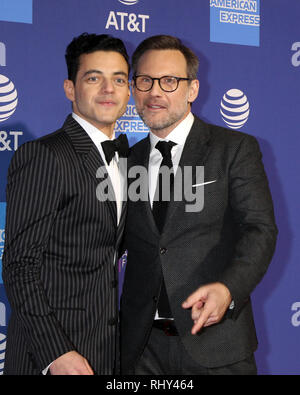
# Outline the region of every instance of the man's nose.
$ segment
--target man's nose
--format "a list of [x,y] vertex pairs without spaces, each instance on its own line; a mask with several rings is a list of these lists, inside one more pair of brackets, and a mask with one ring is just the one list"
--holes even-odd
[[150,94],[152,94],[154,96],[161,96],[163,92],[163,91],[160,86],[159,84],[159,80],[154,80],[153,83],[152,89],[150,90]]
[[104,78],[102,83],[101,86],[101,91],[108,92],[113,92],[115,88],[114,84],[112,80],[108,78]]

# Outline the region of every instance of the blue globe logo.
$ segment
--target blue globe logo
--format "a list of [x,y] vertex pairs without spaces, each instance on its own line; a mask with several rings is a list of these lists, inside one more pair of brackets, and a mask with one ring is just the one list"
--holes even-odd
[[119,0],[120,3],[127,5],[132,5],[137,4],[139,0]]
[[15,111],[18,103],[17,92],[13,83],[10,79],[5,76],[0,74],[0,122],[3,122],[7,120]]
[[223,120],[228,127],[232,129],[238,129],[244,126],[248,119],[250,111],[249,104],[247,97],[241,90],[237,89],[229,89],[224,95],[221,101],[221,106],[220,111]]

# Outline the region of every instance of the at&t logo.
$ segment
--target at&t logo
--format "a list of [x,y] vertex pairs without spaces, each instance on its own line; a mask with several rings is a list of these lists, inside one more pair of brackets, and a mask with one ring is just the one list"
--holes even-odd
[[[14,84],[9,78],[4,75],[0,74],[0,124],[6,121],[13,115],[16,110],[18,103],[18,94]],[[0,129],[0,151],[8,151],[17,150],[19,143],[19,136],[24,134],[22,131],[9,131],[9,132]],[[0,42],[0,66],[6,66],[6,48],[5,44]]]
[[12,131],[8,132],[4,131],[0,131],[0,152],[3,151],[10,151],[14,150],[15,152],[18,148],[19,144],[19,136],[23,136],[23,132],[21,131]]
[[139,32],[146,33],[146,20],[150,18],[150,16],[141,14],[137,15],[133,13],[119,12],[110,11],[105,28],[105,29],[109,29],[109,28],[114,26],[115,30],[119,30],[124,31],[126,28],[130,32]]
[[294,312],[291,319],[291,324],[295,327],[299,327],[300,325],[300,302],[296,302],[292,304],[291,310],[294,311]]
[[0,66],[6,66],[6,47],[4,43],[0,42]]
[[228,127],[232,129],[238,129],[244,126],[248,119],[250,111],[249,107],[249,103],[247,97],[241,90],[237,89],[229,89],[224,95],[221,101],[220,110],[221,115],[223,120]]
[[300,42],[294,42],[292,45],[291,50],[295,53],[292,55],[291,62],[294,67],[296,67],[300,66]]
[[18,103],[17,92],[13,83],[10,79],[5,76],[0,74],[0,122],[6,121],[15,111]]
[[[15,111],[18,103],[17,91],[13,83],[10,79],[5,76],[0,74],[0,122],[3,122],[9,119]],[[24,134],[20,131],[13,131],[7,132],[3,130],[0,130],[0,151],[10,151],[18,149],[19,140],[19,136]]]
[[0,302],[0,326],[2,326],[3,327],[7,325],[6,320],[6,308],[4,303]]
[[[149,15],[137,14],[133,13],[121,12],[110,11],[106,24],[105,29],[110,29],[111,27],[117,30],[133,32],[144,33],[146,32],[146,22],[150,17]],[[139,0],[117,0],[121,3],[125,5],[130,6],[137,4]]]
[[117,0],[121,3],[127,5],[133,5],[137,4],[139,0]]

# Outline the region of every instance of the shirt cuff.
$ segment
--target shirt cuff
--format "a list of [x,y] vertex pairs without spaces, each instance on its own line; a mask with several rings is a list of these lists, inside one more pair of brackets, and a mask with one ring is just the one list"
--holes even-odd
[[47,375],[49,369],[53,362],[51,363],[42,371],[42,375]]

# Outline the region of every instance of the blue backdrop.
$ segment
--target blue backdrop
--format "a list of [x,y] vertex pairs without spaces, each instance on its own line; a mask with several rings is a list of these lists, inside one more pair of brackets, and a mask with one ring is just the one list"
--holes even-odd
[[[155,34],[169,34],[179,36],[184,43],[195,51],[200,60],[200,96],[193,106],[193,111],[208,122],[241,130],[255,136],[260,143],[274,201],[279,234],[276,252],[268,272],[253,294],[254,309],[259,342],[259,348],[256,354],[259,374],[300,374],[300,299],[299,290],[300,268],[298,264],[300,256],[299,172],[300,42],[299,20],[300,14],[300,0],[187,0],[0,0],[0,160],[1,168],[0,191],[0,256],[4,243],[6,174],[11,157],[20,144],[50,132],[60,127],[72,107],[64,96],[63,81],[66,77],[64,54],[66,46],[72,38],[86,31],[92,33],[109,33],[124,39],[130,55],[141,40]],[[131,99],[126,112],[116,126],[118,132],[126,132],[132,144],[146,135],[147,129],[136,114],[134,103]],[[5,359],[6,330],[10,311],[0,276],[0,374],[2,373]],[[124,265],[120,263],[120,274],[122,279]]]

